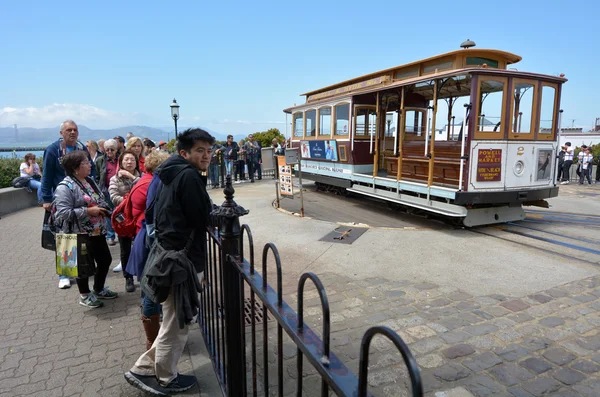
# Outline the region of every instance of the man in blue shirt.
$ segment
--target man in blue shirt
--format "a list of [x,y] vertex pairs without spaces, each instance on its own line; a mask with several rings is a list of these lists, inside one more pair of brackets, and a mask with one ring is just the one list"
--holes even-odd
[[[50,211],[54,197],[54,192],[59,183],[65,178],[65,172],[62,166],[61,161],[66,154],[76,150],[84,150],[87,154],[87,149],[85,145],[78,141],[78,128],[76,123],[71,120],[65,120],[60,127],[60,132],[61,138],[47,147],[44,152],[43,159],[43,171],[41,183],[41,187],[43,206],[46,211]],[[70,288],[70,281],[68,277],[64,276],[59,276],[59,288],[62,289]],[[88,152],[88,160],[92,166],[91,177],[95,178],[95,168],[92,160]]]

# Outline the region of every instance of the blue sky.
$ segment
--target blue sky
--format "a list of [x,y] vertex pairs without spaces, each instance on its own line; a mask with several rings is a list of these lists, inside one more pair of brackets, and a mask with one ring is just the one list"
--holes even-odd
[[563,91],[564,126],[574,125],[589,128],[600,113],[597,97],[600,86],[597,17],[600,6],[588,1],[515,1],[467,3],[378,1],[309,1],[299,2],[259,1],[208,2],[194,1],[105,1],[101,2],[0,0],[0,34],[3,40],[0,68],[0,126],[51,127],[59,124],[62,118],[72,118],[92,128],[104,128],[136,124],[167,128],[172,125],[168,106],[175,96],[181,106],[181,124],[203,126],[219,132],[244,133],[275,127],[285,131],[285,116],[281,109],[303,101],[301,93],[363,74],[457,49],[469,37],[481,48],[501,49],[521,55],[524,59],[515,66],[520,70],[556,75],[564,72],[569,81]]

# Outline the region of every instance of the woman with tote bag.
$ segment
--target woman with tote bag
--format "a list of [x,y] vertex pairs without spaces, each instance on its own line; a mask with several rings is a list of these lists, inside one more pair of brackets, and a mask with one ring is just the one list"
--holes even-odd
[[86,239],[85,247],[77,247],[77,258],[87,250],[87,258],[96,264],[94,279],[93,292],[89,287],[89,278],[87,274],[83,276],[79,275],[76,279],[80,294],[79,304],[91,308],[97,308],[104,305],[99,299],[115,299],[118,294],[105,287],[106,278],[112,259],[105,236],[106,232],[106,226],[105,217],[109,215],[111,206],[107,203],[103,194],[90,176],[92,166],[85,151],[75,151],[63,156],[62,165],[67,176],[57,186],[53,205],[54,219],[54,225],[57,231],[57,269],[60,258],[64,255],[66,262],[70,253],[59,251],[59,234],[78,235],[85,235]]

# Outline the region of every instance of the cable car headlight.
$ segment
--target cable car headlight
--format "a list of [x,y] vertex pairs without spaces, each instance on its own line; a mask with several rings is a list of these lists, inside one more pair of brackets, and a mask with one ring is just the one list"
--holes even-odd
[[525,165],[523,161],[519,160],[515,163],[513,170],[516,176],[520,176],[524,173],[525,169]]

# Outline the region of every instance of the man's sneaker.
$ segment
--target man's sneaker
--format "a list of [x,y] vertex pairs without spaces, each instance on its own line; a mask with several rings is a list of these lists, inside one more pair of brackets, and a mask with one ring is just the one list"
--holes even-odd
[[95,291],[93,292],[97,299],[113,299],[117,297],[118,293],[112,291],[107,287],[105,287],[102,291],[98,292]]
[[115,246],[116,244],[115,239],[107,239],[107,242],[109,246]]
[[122,270],[122,264],[121,262],[111,270],[114,272],[121,272]]
[[86,297],[80,296],[79,301],[80,305],[92,308],[98,308],[103,306],[103,303],[97,299],[96,300],[96,296],[92,293],[89,293]]
[[61,289],[67,289],[71,287],[71,283],[69,278],[68,277],[66,278],[61,278],[59,279],[58,288]]
[[569,184],[569,181],[565,181],[561,182],[561,185],[564,185]]
[[160,396],[165,396],[169,394],[164,391],[162,386],[160,386],[155,376],[151,375],[147,376],[136,374],[130,371],[129,371],[124,374],[125,379],[128,383],[137,388],[152,394]]
[[133,292],[135,291],[135,287],[133,278],[132,277],[128,277],[127,279],[126,277],[126,291],[129,292]]
[[176,378],[166,385],[160,385],[161,389],[159,390],[168,394],[173,393],[177,393],[182,392],[188,390],[194,386],[197,382],[196,376],[178,374]]

